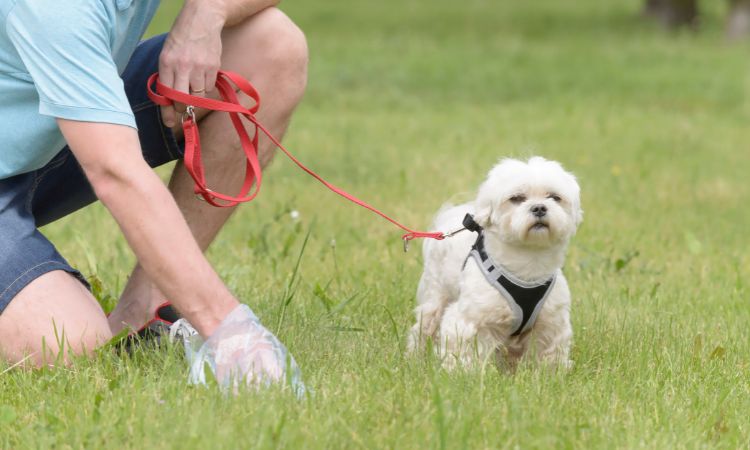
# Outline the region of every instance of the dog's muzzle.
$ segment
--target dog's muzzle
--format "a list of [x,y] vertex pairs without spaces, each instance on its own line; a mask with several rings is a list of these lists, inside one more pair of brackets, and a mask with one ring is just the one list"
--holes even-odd
[[532,206],[531,205],[530,211],[535,217],[539,218],[544,217],[547,213],[547,208],[545,205],[541,204],[536,204]]

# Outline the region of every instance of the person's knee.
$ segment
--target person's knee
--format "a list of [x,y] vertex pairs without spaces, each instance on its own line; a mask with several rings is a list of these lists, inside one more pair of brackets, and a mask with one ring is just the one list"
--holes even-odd
[[36,366],[70,362],[71,356],[88,355],[112,338],[108,322],[93,296],[84,288],[79,281],[65,271],[56,270],[41,275],[19,292],[0,316],[0,356],[12,363],[23,361],[27,364]]
[[54,333],[43,337],[39,347],[36,351],[27,351],[26,353],[32,355],[31,360],[37,366],[64,364],[69,364],[74,358],[94,355],[94,351],[112,338],[109,328],[100,326],[94,323],[88,323],[82,328],[78,325],[55,327]]
[[248,52],[252,52],[252,61],[256,62],[250,67],[245,68],[247,76],[262,74],[269,79],[274,80],[274,84],[282,86],[274,95],[278,95],[283,92],[296,102],[302,97],[307,82],[308,50],[306,39],[301,29],[287,16],[277,8],[268,8],[244,23],[239,25],[240,38]]
[[65,332],[66,352],[71,352],[77,356],[88,356],[111,339],[112,335],[109,327],[107,321],[99,318],[93,318],[83,326],[79,325],[75,328]]
[[0,346],[0,354],[11,364],[19,363],[23,365],[37,367],[62,364],[68,364],[74,357],[91,356],[95,350],[112,338],[111,332],[105,322],[101,323],[94,322],[87,323],[83,328],[77,324],[52,324],[47,332],[38,333],[33,331],[25,336],[18,336],[14,342],[6,342],[7,345]]

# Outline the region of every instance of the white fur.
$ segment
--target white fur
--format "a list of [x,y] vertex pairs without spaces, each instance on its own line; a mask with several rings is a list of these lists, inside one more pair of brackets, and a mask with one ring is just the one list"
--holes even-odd
[[[513,368],[525,354],[532,353],[537,360],[567,367],[573,364],[568,357],[573,334],[569,316],[570,294],[567,282],[561,271],[568,243],[581,221],[580,190],[574,176],[564,170],[559,163],[534,156],[526,162],[512,159],[504,159],[490,171],[486,180],[480,187],[476,200],[462,205],[446,207],[439,211],[434,224],[435,229],[446,231],[458,229],[466,212],[473,214],[476,222],[484,228],[486,250],[492,259],[518,278],[528,281],[544,280],[557,272],[557,279],[530,332],[512,337],[512,313],[506,301],[496,289],[487,282],[475,261],[471,258],[462,271],[462,266],[476,237],[475,233],[465,231],[441,241],[428,240],[423,244],[424,270],[417,291],[416,321],[409,339],[409,349],[413,351],[422,347],[428,337],[432,339],[445,367],[469,366],[491,360]],[[548,209],[546,215],[540,219],[530,213],[533,205],[542,205]],[[559,203],[553,195],[561,197]]]

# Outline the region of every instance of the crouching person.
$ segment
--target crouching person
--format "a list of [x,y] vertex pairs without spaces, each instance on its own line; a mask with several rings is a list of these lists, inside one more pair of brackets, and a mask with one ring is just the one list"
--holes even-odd
[[[187,0],[169,33],[139,42],[159,3],[155,0],[69,0],[0,0],[0,263],[0,356],[9,362],[39,365],[92,351],[126,327],[139,331],[154,315],[154,311],[168,299],[205,340],[194,360],[209,362],[220,381],[244,379],[253,384],[272,382],[298,370],[283,346],[227,288],[202,254],[228,219],[234,208],[214,208],[195,198],[190,178],[179,161],[167,189],[151,168],[180,158],[183,150],[179,111],[154,105],[146,96],[146,79],[157,70],[163,84],[194,95],[213,97],[217,69],[231,70],[248,78],[268,101],[257,116],[277,137],[283,134],[306,84],[307,50],[303,34],[275,5],[278,0]],[[118,223],[138,261],[115,310],[107,318],[79,272],[73,269],[37,229],[99,199]],[[217,174],[214,189],[231,191],[241,184],[244,173],[243,155],[229,119],[198,109],[197,114],[205,155],[206,173]],[[270,142],[262,139],[259,148],[260,160],[265,166],[273,156]]]

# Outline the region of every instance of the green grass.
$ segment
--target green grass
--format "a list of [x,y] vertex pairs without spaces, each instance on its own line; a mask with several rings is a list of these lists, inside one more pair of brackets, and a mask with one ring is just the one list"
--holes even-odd
[[[497,1],[331,0],[324,2],[287,1],[282,7],[307,32],[311,53],[309,89],[285,142],[298,156],[328,178],[412,225],[424,228],[442,203],[458,194],[468,197],[498,157],[540,154],[560,161],[580,178],[585,221],[572,245],[565,269],[573,292],[574,369],[568,374],[553,374],[525,367],[512,377],[493,370],[444,374],[431,359],[408,359],[402,354],[421,265],[419,250],[402,253],[398,229],[336,198],[279,156],[269,171],[263,194],[233,218],[208,255],[228,284],[293,351],[316,395],[299,403],[276,390],[227,398],[215,390],[186,386],[186,368],[177,349],[122,358],[107,353],[67,369],[0,372],[0,448],[685,448],[750,448],[750,381],[748,209],[750,161],[750,45],[727,45],[721,33],[724,2],[707,3],[701,34],[667,34],[637,17],[640,1]],[[72,263],[101,280],[104,295],[118,296],[134,258],[103,208],[96,206],[44,229]],[[291,302],[282,314],[285,291],[307,231],[311,233]],[[153,31],[166,30],[177,5],[166,2]],[[290,219],[290,210],[300,211],[300,221]]]

